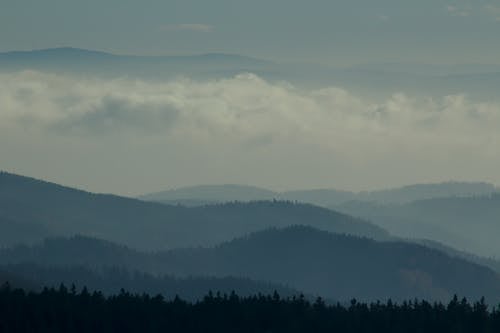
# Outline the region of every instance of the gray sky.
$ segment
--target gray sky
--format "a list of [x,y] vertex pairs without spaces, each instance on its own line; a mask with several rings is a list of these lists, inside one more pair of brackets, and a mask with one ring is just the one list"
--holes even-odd
[[[0,169],[37,177],[94,191],[134,195],[187,185],[233,183],[256,185],[278,190],[324,187],[359,190],[389,187],[413,183],[455,180],[480,180],[500,184],[500,105],[490,100],[471,100],[465,92],[450,96],[423,96],[417,92],[394,92],[381,100],[341,86],[326,86],[312,89],[298,88],[287,82],[270,82],[250,73],[209,81],[184,78],[172,78],[159,81],[118,78],[77,77],[69,74],[23,71],[0,74]],[[131,54],[185,54],[211,52],[224,52],[255,56],[280,61],[288,60],[343,65],[355,63],[402,62],[433,63],[498,63],[500,52],[500,5],[492,1],[390,0],[303,1],[287,0],[140,1],[0,0],[0,51],[70,46]]]
[[498,63],[500,52],[500,2],[493,0],[411,0],[256,0],[252,1],[230,0],[85,0],[2,0],[0,6],[0,51],[70,46],[131,54],[180,54],[214,52],[238,53],[277,60],[312,61],[338,65],[357,63],[388,62],[463,63]]

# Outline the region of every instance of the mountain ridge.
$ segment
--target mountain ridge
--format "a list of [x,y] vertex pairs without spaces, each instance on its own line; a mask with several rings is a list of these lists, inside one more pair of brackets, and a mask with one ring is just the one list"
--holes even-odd
[[203,185],[183,187],[141,195],[139,199],[160,202],[171,201],[194,200],[214,202],[221,201],[233,201],[270,200],[275,199],[297,201],[328,207],[333,205],[351,201],[360,201],[389,203],[404,203],[419,200],[458,196],[470,196],[494,193],[498,190],[493,184],[484,182],[475,182],[446,181],[446,182],[413,184],[392,188],[357,192],[330,188],[281,191],[275,191],[260,187],[239,184]]
[[31,240],[41,239],[53,236],[69,236],[80,234],[106,239],[141,249],[155,250],[191,246],[208,246],[251,232],[270,227],[303,224],[315,226],[321,229],[336,232],[368,236],[376,238],[388,238],[389,234],[383,229],[368,222],[326,209],[305,204],[276,201],[266,201],[246,203],[237,203],[189,208],[144,201],[112,195],[91,193],[9,173],[0,173],[0,229],[0,245],[13,245],[19,242],[7,235],[19,234],[19,230],[30,231],[30,227],[22,229],[19,225],[36,226],[42,230],[31,228],[31,235],[24,235]]
[[445,300],[457,293],[471,298],[486,296],[489,301],[496,302],[500,291],[500,275],[488,268],[421,245],[399,241],[389,242],[380,242],[361,237],[335,234],[303,226],[293,226],[282,228],[271,228],[253,233],[207,248],[189,248],[149,253],[141,252],[106,241],[85,237],[62,238],[51,240],[33,247],[19,247],[0,251],[0,265],[35,264],[50,267],[84,266],[96,271],[112,267],[121,267],[130,271],[139,271],[158,276],[170,276],[182,279],[192,277],[224,278],[228,276],[278,284],[313,295],[320,295],[328,299],[347,300],[353,298],[370,300],[426,298],[430,300]]

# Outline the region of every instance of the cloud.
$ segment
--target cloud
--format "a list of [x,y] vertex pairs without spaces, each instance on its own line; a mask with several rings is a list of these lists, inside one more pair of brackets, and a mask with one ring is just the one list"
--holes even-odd
[[165,103],[143,100],[117,94],[110,94],[101,97],[90,106],[87,112],[72,114],[54,123],[54,129],[69,133],[91,132],[94,134],[104,135],[113,131],[129,129],[139,130],[147,132],[156,131],[167,131],[175,121],[179,111]]
[[448,5],[446,8],[448,13],[453,16],[460,17],[466,17],[470,15],[470,14],[468,11],[460,9],[456,6],[452,5]]
[[163,82],[122,79],[82,79],[38,72],[26,72],[0,75],[0,119],[3,126],[14,126],[21,124],[26,127],[44,128],[59,131],[65,135],[90,133],[94,135],[112,136],[124,132],[143,131],[142,135],[176,135],[191,139],[234,136],[235,140],[241,139],[260,142],[260,138],[267,138],[262,142],[271,142],[270,137],[285,140],[307,140],[314,144],[326,146],[339,143],[331,143],[329,139],[338,135],[347,140],[361,131],[370,140],[381,140],[399,136],[404,140],[432,137],[436,142],[461,140],[463,133],[477,131],[476,140],[480,139],[482,134],[497,135],[495,125],[500,119],[499,105],[487,103],[474,103],[462,95],[444,96],[440,98],[417,98],[402,94],[396,94],[381,102],[370,101],[339,87],[327,87],[310,91],[298,89],[287,83],[271,83],[253,74],[245,73],[226,79],[206,81],[195,81],[185,78]]
[[[77,78],[72,76],[27,71],[0,75],[0,150],[3,164],[26,168],[32,165],[35,171],[47,164],[47,172],[59,177],[62,170],[81,170],[81,163],[93,163],[93,171],[123,174],[129,182],[117,181],[114,189],[105,178],[88,187],[95,190],[140,193],[153,189],[146,184],[154,185],[168,173],[173,175],[169,187],[197,183],[239,182],[276,187],[338,186],[348,188],[363,186],[387,186],[419,181],[459,179],[480,175],[498,181],[500,133],[500,104],[472,101],[464,95],[454,95],[435,98],[396,93],[384,100],[375,100],[339,87],[327,87],[311,90],[297,88],[288,83],[272,83],[248,72],[224,79],[200,81],[183,78],[161,82],[124,79]],[[150,174],[134,181],[129,177],[145,167]],[[91,182],[96,175],[89,170],[82,181]]]
[[496,21],[500,21],[500,6],[490,4],[485,6],[484,5],[484,9],[488,15],[492,16]]
[[177,24],[165,25],[161,27],[161,30],[166,31],[187,31],[203,33],[208,33],[213,31],[214,30],[213,26],[205,24],[193,23],[186,23],[182,24]]

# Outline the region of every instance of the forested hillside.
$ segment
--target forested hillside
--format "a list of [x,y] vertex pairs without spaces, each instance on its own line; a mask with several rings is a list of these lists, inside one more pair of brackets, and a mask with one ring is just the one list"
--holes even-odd
[[328,231],[384,239],[390,237],[386,231],[368,222],[329,210],[304,204],[272,201],[268,202],[234,203],[209,207],[189,208],[178,206],[171,206],[111,195],[95,194],[29,178],[0,172],[0,245],[14,245],[20,243],[38,241],[50,236],[71,236],[79,234],[105,239],[139,249],[154,250],[193,246],[209,246],[269,227],[281,227],[299,224],[307,225]]
[[302,297],[284,298],[278,294],[241,297],[234,293],[220,295],[208,294],[201,302],[189,303],[177,298],[166,302],[162,296],[136,295],[123,291],[117,295],[106,297],[97,292],[69,290],[63,285],[58,289],[47,289],[40,293],[29,293],[6,286],[0,289],[0,331],[13,333],[30,331],[41,332],[202,332],[323,332],[369,333],[378,332],[390,333],[415,332],[443,333],[472,332],[479,333],[496,332],[500,330],[500,314],[498,309],[489,310],[483,301],[470,302],[455,297],[445,304],[417,300],[396,304],[391,301],[384,303],[361,303],[353,299],[349,305],[328,305],[320,298],[313,302],[308,301]]
[[[488,302],[500,302],[500,278],[498,274],[487,268],[423,246],[401,242],[378,242],[368,239],[329,233],[308,227],[297,226],[283,229],[271,229],[253,234],[210,248],[189,248],[153,253],[144,253],[103,241],[81,237],[69,239],[54,239],[34,247],[20,247],[0,251],[0,264],[13,266],[25,264],[59,268],[81,266],[97,271],[119,268],[161,276],[167,275],[185,278],[196,277],[235,277],[257,281],[266,281],[276,285],[287,286],[311,295],[320,295],[328,299],[345,300],[355,297],[363,300],[389,299],[401,300],[416,297],[432,300],[445,300],[456,293],[473,298],[485,296]],[[31,274],[26,276],[44,276]],[[92,284],[102,288],[100,284]]]
[[227,277],[219,278],[206,276],[181,278],[164,275],[156,275],[126,268],[126,266],[108,266],[97,269],[92,269],[88,266],[68,263],[64,265],[45,265],[30,263],[0,265],[0,285],[8,282],[12,286],[31,291],[41,291],[43,287],[58,287],[63,284],[69,287],[73,286],[79,290],[85,287],[92,291],[100,291],[107,295],[117,294],[123,289],[133,293],[141,294],[146,293],[153,295],[159,294],[171,300],[177,296],[190,301],[199,301],[209,292],[231,293],[233,291],[242,296],[251,296],[259,293],[270,294],[275,291],[284,296],[299,296],[300,291],[278,284],[252,280],[245,278]]
[[165,266],[178,274],[191,275],[208,274],[218,276],[231,275],[244,276],[254,279],[284,283],[309,293],[340,299],[354,297],[362,299],[404,299],[414,297],[443,300],[456,293],[475,298],[485,296],[492,302],[500,301],[500,278],[498,274],[489,269],[426,247],[402,242],[378,242],[367,239],[331,234],[306,227],[292,227],[281,230],[270,230],[261,232],[223,244],[213,249],[173,250],[161,256]]

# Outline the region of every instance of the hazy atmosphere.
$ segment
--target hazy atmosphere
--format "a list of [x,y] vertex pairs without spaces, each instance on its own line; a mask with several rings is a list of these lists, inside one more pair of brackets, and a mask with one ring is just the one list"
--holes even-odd
[[422,0],[418,1],[372,0],[299,1],[295,0],[190,0],[146,1],[0,0],[0,332],[210,332],[483,333],[500,332],[500,30],[500,4],[492,0]]
[[386,0],[315,0],[311,1],[289,0],[254,1],[214,0],[210,1],[190,0],[150,0],[138,2],[133,0],[83,1],[51,0],[3,0],[0,15],[0,51],[40,49],[50,47],[74,46],[123,54],[157,55],[176,54],[194,54],[211,52],[234,53],[281,61],[317,62],[334,65],[340,64],[406,62],[448,64],[498,63],[500,24],[500,4],[494,0],[432,0],[410,1]]

